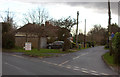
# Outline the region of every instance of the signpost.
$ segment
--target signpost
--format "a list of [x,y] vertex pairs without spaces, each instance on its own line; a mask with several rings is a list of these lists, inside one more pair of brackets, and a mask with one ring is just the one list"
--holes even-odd
[[26,42],[25,45],[25,50],[31,50],[31,42]]
[[109,35],[109,40],[113,40],[111,39],[115,36],[114,35],[113,31],[110,37]]
[[111,37],[113,38],[114,37],[114,33],[112,31]]

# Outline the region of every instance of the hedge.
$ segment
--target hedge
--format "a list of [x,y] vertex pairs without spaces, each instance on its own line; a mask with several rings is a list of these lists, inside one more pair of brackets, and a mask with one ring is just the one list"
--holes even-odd
[[116,64],[120,65],[120,33],[118,32],[117,32],[114,37],[112,41],[112,47],[114,51],[114,60],[115,64]]

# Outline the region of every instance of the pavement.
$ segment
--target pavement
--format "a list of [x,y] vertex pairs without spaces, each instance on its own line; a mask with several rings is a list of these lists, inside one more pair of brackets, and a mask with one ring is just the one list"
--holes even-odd
[[118,74],[110,69],[104,62],[101,56],[105,53],[109,51],[107,50],[105,50],[103,46],[98,46],[96,47],[90,48],[81,50],[77,52],[72,53],[62,54],[62,56],[49,58],[37,58],[25,56],[20,54],[10,53],[1,53],[3,54],[2,59],[2,74],[5,75],[118,75]]

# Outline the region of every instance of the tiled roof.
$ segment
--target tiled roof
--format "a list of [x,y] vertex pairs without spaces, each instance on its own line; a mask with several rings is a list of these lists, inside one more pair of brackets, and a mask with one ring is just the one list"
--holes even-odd
[[48,24],[44,26],[42,26],[35,24],[34,24],[29,23],[25,25],[17,30],[17,32],[28,33],[35,33],[33,34],[41,33],[43,37],[44,36],[51,36],[55,37],[59,34],[57,34],[59,29],[60,29],[60,27],[51,25],[52,24]]

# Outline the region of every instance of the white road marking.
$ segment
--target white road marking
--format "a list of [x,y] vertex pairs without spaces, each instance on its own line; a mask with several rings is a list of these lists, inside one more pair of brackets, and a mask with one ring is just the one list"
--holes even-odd
[[73,60],[77,58],[76,57],[74,58],[73,59]]
[[73,60],[77,59],[82,56],[87,55],[89,53],[85,53],[83,54],[82,54],[79,56],[73,58]]
[[45,62],[47,61],[43,61],[41,62]]
[[82,71],[82,72],[86,73],[90,73],[87,71]]
[[10,64],[6,62],[4,63],[6,64],[19,70],[25,71],[26,73],[26,71],[14,65]]
[[41,61],[48,64],[57,65],[56,63],[52,63],[47,61]]
[[79,56],[75,57],[77,58],[81,57]]
[[83,53],[85,54],[81,54],[81,56],[87,55],[89,53]]
[[85,54],[81,54],[81,56],[87,55]]
[[20,70],[20,68],[16,66],[10,64],[6,62],[4,63],[15,68],[19,70]]
[[72,67],[67,66],[66,68],[70,69]]
[[70,61],[68,60],[64,62],[58,65],[60,66]]
[[71,65],[66,65],[69,67],[71,67]]
[[102,73],[100,74],[104,75],[108,75],[110,74]]
[[72,58],[74,59],[72,60],[77,59],[81,56],[76,56],[78,57]]
[[82,68],[80,69],[85,70],[86,70],[88,69]]
[[53,63],[51,64],[56,65],[57,65],[59,64]]
[[74,70],[81,70],[79,69],[75,69],[77,68],[73,69]]
[[24,57],[16,55],[11,55],[13,56],[21,58],[25,58]]
[[96,73],[96,71],[92,70],[89,71]]
[[38,57],[41,59],[43,59],[43,57]]
[[[28,73],[29,72],[21,68],[11,64],[9,64],[9,63],[5,62],[5,64],[9,65],[10,66],[16,68],[18,70],[25,72],[25,73]],[[30,72],[29,73],[30,73]],[[32,72],[31,73],[32,73]]]
[[94,73],[90,73],[93,75],[98,75],[100,74]]
[[74,66],[74,68],[78,68],[80,67]]

